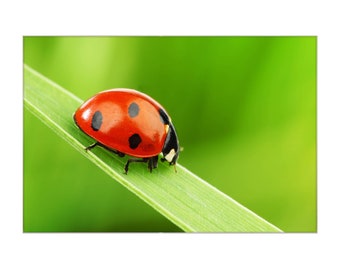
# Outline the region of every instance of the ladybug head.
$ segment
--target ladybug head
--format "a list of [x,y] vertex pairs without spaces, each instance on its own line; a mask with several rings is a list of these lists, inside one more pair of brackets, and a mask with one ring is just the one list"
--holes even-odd
[[163,161],[168,161],[170,165],[175,165],[179,155],[180,150],[179,143],[176,132],[172,123],[169,123],[169,128],[168,132],[163,148],[162,152],[164,157],[162,160]]

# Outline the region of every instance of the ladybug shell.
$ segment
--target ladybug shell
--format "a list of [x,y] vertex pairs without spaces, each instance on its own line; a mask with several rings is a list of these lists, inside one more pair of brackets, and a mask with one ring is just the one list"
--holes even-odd
[[148,96],[135,90],[127,89],[120,89],[108,90],[99,93],[88,100],[75,112],[74,117],[75,122],[80,129],[88,135],[106,147],[110,148],[131,156],[143,158],[153,157],[161,153],[168,133],[170,120],[167,114],[160,104]]

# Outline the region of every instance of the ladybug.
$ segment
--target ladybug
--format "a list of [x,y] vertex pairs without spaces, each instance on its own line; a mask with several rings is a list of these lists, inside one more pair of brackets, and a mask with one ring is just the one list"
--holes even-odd
[[73,116],[75,124],[85,133],[97,141],[84,149],[87,151],[97,146],[103,147],[122,157],[126,155],[133,157],[128,159],[125,165],[125,174],[127,174],[130,162],[143,162],[148,163],[148,168],[150,172],[157,167],[158,159],[158,155],[162,153],[161,161],[167,161],[171,165],[175,165],[178,158],[180,149],[177,134],[169,116],[163,107],[153,99],[147,95],[136,90],[120,88],[100,92],[85,102],[77,109]]

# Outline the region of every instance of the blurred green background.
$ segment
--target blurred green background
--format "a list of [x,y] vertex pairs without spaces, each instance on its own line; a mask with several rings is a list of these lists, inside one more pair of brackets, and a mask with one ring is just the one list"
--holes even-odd
[[[286,232],[313,232],[317,231],[316,179],[316,37],[23,37],[24,62],[52,80],[84,100],[103,90],[120,87],[137,89],[150,95],[162,104],[171,116],[184,150],[178,159],[181,164],[242,204]],[[125,231],[182,231],[141,200],[117,183],[50,130],[29,112],[24,109],[24,232]]]

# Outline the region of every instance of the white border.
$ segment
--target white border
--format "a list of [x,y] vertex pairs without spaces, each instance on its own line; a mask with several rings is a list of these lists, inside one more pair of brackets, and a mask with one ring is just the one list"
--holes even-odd
[[[339,62],[339,16],[336,2],[324,1],[324,5],[311,1],[225,1],[84,1],[9,1],[1,5],[2,15],[0,19],[1,27],[0,71],[1,77],[1,147],[2,155],[0,175],[1,251],[0,269],[116,269],[164,269],[217,269],[246,269],[250,268],[273,269],[320,269],[330,267],[335,270],[340,265],[336,247],[339,240],[339,160],[339,116]],[[318,234],[22,234],[22,39],[23,35],[243,35],[318,35]]]

